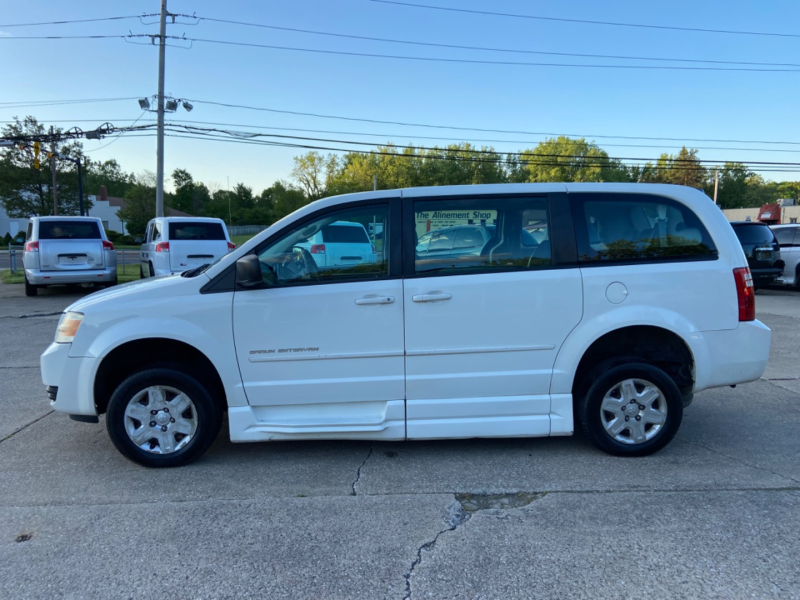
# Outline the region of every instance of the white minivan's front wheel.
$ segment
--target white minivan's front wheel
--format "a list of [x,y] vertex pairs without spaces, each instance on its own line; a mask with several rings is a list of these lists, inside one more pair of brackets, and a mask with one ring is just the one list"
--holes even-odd
[[221,424],[221,410],[201,384],[193,377],[179,370],[170,368],[154,368],[136,373],[124,381],[114,392],[109,402],[106,418],[107,428],[113,443],[122,454],[131,460],[148,467],[170,467],[184,465],[194,460],[204,453],[217,437]]
[[683,412],[683,398],[674,380],[662,370],[650,364],[633,362],[606,369],[597,369],[600,374],[592,384],[579,406],[578,417],[584,433],[601,449],[612,454],[622,456],[642,456],[651,454],[661,449],[674,437],[681,423]]

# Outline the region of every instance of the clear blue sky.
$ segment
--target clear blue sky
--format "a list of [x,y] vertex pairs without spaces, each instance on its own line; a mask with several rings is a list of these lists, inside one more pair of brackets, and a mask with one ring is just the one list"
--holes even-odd
[[[197,43],[189,50],[168,47],[166,91],[177,97],[364,118],[460,126],[586,135],[614,156],[653,157],[680,149],[680,142],[626,141],[595,136],[635,136],[800,141],[798,116],[800,73],[778,73],[594,69],[434,63],[318,54]],[[800,38],[747,36],[575,24],[428,10],[357,0],[272,0],[263,2],[192,0],[169,0],[170,12],[340,33],[443,43],[545,51],[800,64]],[[157,89],[157,48],[134,45],[121,40],[0,40],[3,69],[1,102],[153,95]],[[666,4],[628,0],[539,2],[519,0],[408,0],[443,6],[569,18],[722,29],[798,33],[800,1],[674,0]],[[278,178],[288,178],[293,156],[303,150],[167,138],[166,171],[186,167],[197,180],[222,186],[242,181],[260,191]],[[168,34],[330,50],[489,60],[609,64],[617,61],[443,49],[334,38],[208,22],[197,25],[169,25]],[[327,136],[395,143],[443,144],[446,140],[418,140],[415,135],[438,135],[453,141],[484,138],[516,140],[490,144],[502,152],[534,147],[544,136],[473,133],[330,120],[217,107],[198,103],[189,115],[181,110],[175,118],[238,124],[386,134],[384,138],[363,138],[352,134]],[[158,12],[160,1],[43,0],[36,3],[0,0],[0,24]],[[142,114],[135,100],[121,102],[28,108],[0,108],[0,121],[32,114],[43,122],[87,129],[106,121],[122,125]],[[0,36],[155,33],[158,26],[126,21],[20,28],[0,28]],[[128,171],[155,170],[155,138],[123,138],[89,155],[96,159],[116,158]],[[688,146],[795,150],[791,152],[700,150],[700,158],[800,162],[800,146],[687,142]],[[769,179],[798,179],[796,173],[763,173]],[[88,152],[109,142],[105,140],[84,142]],[[653,148],[615,147],[625,143],[657,145]],[[628,60],[625,64],[654,64]]]

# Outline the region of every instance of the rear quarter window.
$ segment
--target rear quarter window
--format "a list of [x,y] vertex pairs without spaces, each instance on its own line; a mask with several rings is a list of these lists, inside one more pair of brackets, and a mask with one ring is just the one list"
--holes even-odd
[[651,262],[681,260],[714,259],[719,255],[709,233],[691,209],[675,201],[658,196],[643,195],[577,194],[573,200],[578,241],[579,262],[588,263],[619,262]]
[[775,240],[775,236],[771,229],[766,225],[734,225],[733,229],[742,244],[767,244],[771,245]]
[[62,221],[46,220],[39,221],[39,240],[78,239],[101,239],[100,230],[96,221],[76,221],[66,220]]
[[221,223],[189,222],[169,222],[169,241],[176,241],[189,240],[196,241],[217,241],[226,240],[225,232]]

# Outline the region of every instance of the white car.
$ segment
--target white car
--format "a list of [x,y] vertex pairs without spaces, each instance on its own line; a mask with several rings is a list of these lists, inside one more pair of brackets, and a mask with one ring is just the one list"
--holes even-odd
[[[233,442],[316,439],[408,440],[449,438],[567,436],[578,425],[597,447],[615,455],[638,456],[654,453],[672,439],[695,392],[759,379],[768,363],[771,330],[755,319],[755,296],[745,255],[728,221],[705,195],[691,188],[665,185],[552,183],[418,188],[369,192],[319,200],[286,217],[210,267],[93,294],[69,306],[58,325],[55,341],[41,356],[42,377],[55,410],[95,423],[102,413],[112,441],[126,458],[151,467],[179,466],[199,457],[215,440],[226,412]],[[341,222],[382,224],[384,236],[383,260],[336,269],[320,269],[303,245],[325,228]],[[421,230],[492,222],[497,229],[477,254],[441,260],[417,257],[414,244]],[[533,245],[523,243],[522,228],[548,228]]]
[[776,225],[771,227],[780,246],[780,255],[785,264],[782,275],[776,281],[776,283],[792,286],[797,289],[800,289],[800,225],[796,224],[788,224],[784,225]]
[[224,221],[216,218],[190,217],[160,217],[152,220],[148,223],[141,249],[140,277],[144,278],[183,272],[206,264],[210,264],[236,248],[230,240]]
[[49,285],[90,283],[111,286],[117,285],[117,256],[112,242],[108,240],[100,218],[92,217],[53,216],[49,217],[33,217],[29,220],[23,255],[26,296],[37,296],[38,289]]
[[337,221],[323,227],[304,241],[296,244],[296,248],[302,248],[308,251],[318,268],[348,268],[353,265],[374,263],[376,259],[375,247],[371,242],[363,223],[342,221]]

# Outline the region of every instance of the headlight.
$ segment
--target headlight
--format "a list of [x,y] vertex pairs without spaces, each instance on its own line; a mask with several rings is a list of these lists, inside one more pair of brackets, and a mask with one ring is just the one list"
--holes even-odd
[[83,313],[73,312],[67,312],[62,314],[58,324],[55,339],[55,343],[71,343],[74,339],[75,336],[84,317]]

